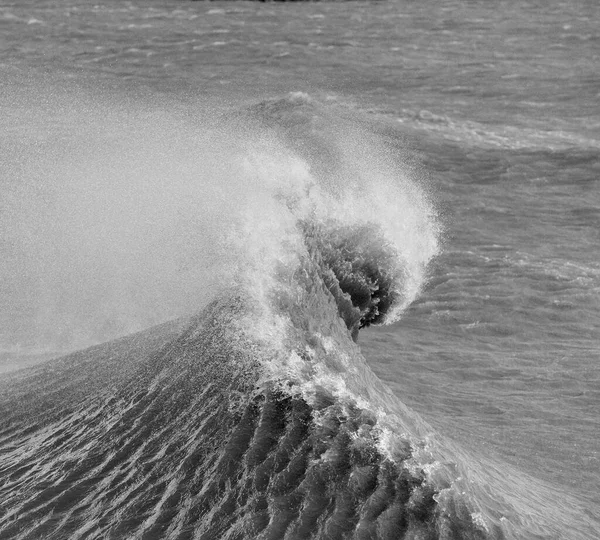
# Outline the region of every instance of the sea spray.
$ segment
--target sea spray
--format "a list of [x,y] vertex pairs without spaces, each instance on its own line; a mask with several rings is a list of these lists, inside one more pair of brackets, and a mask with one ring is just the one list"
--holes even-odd
[[1,271],[10,298],[6,304],[5,345],[67,350],[112,338],[178,316],[193,313],[244,271],[256,264],[258,276],[270,273],[274,259],[295,253],[298,239],[294,229],[299,218],[336,219],[342,223],[376,223],[383,230],[407,267],[404,306],[414,298],[425,276],[425,266],[438,249],[435,216],[426,198],[389,155],[385,155],[375,136],[302,94],[235,113],[195,111],[193,118],[175,109],[171,114],[142,101],[116,104],[105,97],[54,94],[42,101],[24,91],[20,96],[14,92],[8,131],[12,137],[1,169],[6,177],[0,215],[4,238]]

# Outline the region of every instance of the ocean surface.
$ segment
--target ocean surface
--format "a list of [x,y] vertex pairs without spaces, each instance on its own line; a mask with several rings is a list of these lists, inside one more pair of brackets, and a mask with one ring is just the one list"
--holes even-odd
[[0,539],[336,539],[518,539],[595,540],[600,534],[600,3],[585,0],[427,1],[307,3],[3,0],[0,7]]

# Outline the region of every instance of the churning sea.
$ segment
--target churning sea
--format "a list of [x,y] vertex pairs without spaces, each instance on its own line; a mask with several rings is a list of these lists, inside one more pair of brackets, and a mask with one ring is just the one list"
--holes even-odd
[[[600,538],[600,3],[589,0],[483,0],[274,3],[157,1],[3,0],[0,6],[0,187],[5,186],[0,218],[1,234],[0,376],[61,353],[111,339],[193,311],[203,288],[187,270],[198,259],[175,260],[202,237],[203,216],[190,225],[188,207],[177,220],[160,211],[156,255],[165,259],[153,266],[151,243],[144,235],[143,270],[130,253],[152,216],[135,210],[139,206],[181,209],[170,199],[180,176],[192,178],[197,163],[187,160],[205,120],[276,99],[305,99],[331,114],[351,117],[384,140],[383,156],[391,156],[421,189],[434,210],[439,245],[415,299],[394,324],[361,330],[358,343],[373,372],[431,427],[429,438],[452,441],[464,460],[520,484],[512,494],[500,494],[527,513],[529,495],[552,508],[554,538]],[[143,178],[128,193],[119,192],[118,210],[111,214],[109,196],[100,207],[90,203],[67,220],[79,197],[103,195],[121,171],[143,170],[148,159],[159,177],[172,186],[169,197],[145,193]],[[91,186],[69,191],[74,199],[49,207],[43,190],[88,174]],[[148,132],[136,135],[136,150],[124,143],[136,126]],[[37,221],[41,200],[46,214],[62,217]],[[590,523],[574,523],[573,507]],[[225,215],[236,211],[226,205],[211,211]],[[564,495],[570,510],[557,517]],[[134,232],[124,243],[118,238],[130,226]],[[125,296],[137,305],[124,308]]]

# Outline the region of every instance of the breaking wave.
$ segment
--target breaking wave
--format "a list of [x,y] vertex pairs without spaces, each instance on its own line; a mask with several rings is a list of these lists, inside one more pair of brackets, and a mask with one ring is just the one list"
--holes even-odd
[[[526,524],[506,501],[491,494],[485,480],[470,481],[465,454],[441,440],[421,418],[402,404],[371,372],[355,343],[362,327],[396,321],[424,284],[428,262],[438,251],[439,226],[426,194],[414,184],[374,135],[302,94],[266,103],[220,120],[216,131],[235,128],[238,182],[223,187],[231,196],[228,211],[236,214],[222,226],[222,278],[205,307],[196,314],[29,369],[5,375],[0,380],[0,538],[57,539],[101,538],[248,539],[354,538],[359,539],[478,539],[523,537]],[[547,531],[528,528],[527,538],[548,538]]]

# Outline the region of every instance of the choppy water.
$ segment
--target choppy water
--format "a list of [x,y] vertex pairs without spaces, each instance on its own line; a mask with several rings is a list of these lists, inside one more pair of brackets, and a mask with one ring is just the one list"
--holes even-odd
[[[600,297],[600,9],[596,2],[444,2],[308,4],[108,2],[100,4],[49,1],[0,5],[1,70],[2,278],[3,414],[23,402],[3,428],[25,437],[42,382],[54,377],[44,370],[10,375],[20,365],[156,324],[205,304],[239,266],[239,259],[215,245],[239,207],[257,208],[250,187],[307,174],[303,162],[313,160],[311,173],[327,178],[333,171],[374,181],[395,174],[409,178],[425,192],[404,205],[392,201],[380,221],[411,237],[403,245],[405,260],[430,261],[420,294],[393,325],[361,330],[359,345],[371,368],[426,423],[419,429],[469,472],[485,516],[505,528],[504,535],[525,538],[597,538],[599,529],[600,477]],[[129,383],[130,368],[111,369],[105,353],[106,368],[95,370],[60,368],[47,390],[58,417],[39,416],[50,442],[77,428],[77,418],[121,418],[145,383]],[[57,476],[68,459],[85,459],[68,444],[92,444],[74,439],[45,458],[33,451],[22,459],[39,465],[13,485],[20,447],[5,443],[3,476],[6,513],[0,512],[0,536],[13,537],[20,526],[41,537],[27,516],[17,519],[20,501],[29,499],[32,519],[40,519],[58,493],[35,495],[51,481],[66,489]],[[228,147],[220,138],[214,149],[207,135],[222,119],[266,102],[266,124],[301,126],[284,133],[294,159],[276,153],[227,166]],[[232,230],[255,247],[253,261],[269,251],[270,227],[248,231],[237,217]],[[440,227],[439,250],[416,234],[423,199],[432,205],[432,230]],[[155,358],[160,339],[118,354],[127,366]],[[86,509],[73,510],[67,496],[57,507],[71,533]],[[135,454],[128,467],[114,468],[106,483],[135,472]],[[229,257],[227,268],[216,277],[208,260]],[[214,529],[202,529],[191,513],[180,521],[218,539]],[[172,480],[169,461],[155,486]],[[243,176],[244,186],[222,180],[235,172]],[[99,486],[107,508],[119,507]],[[161,534],[150,517],[143,530]],[[113,534],[133,534],[126,522]],[[102,507],[89,514],[101,523]],[[503,511],[513,528],[498,520]],[[183,416],[174,425],[190,428]],[[89,401],[79,392],[89,387]],[[270,205],[259,202],[268,217]]]

